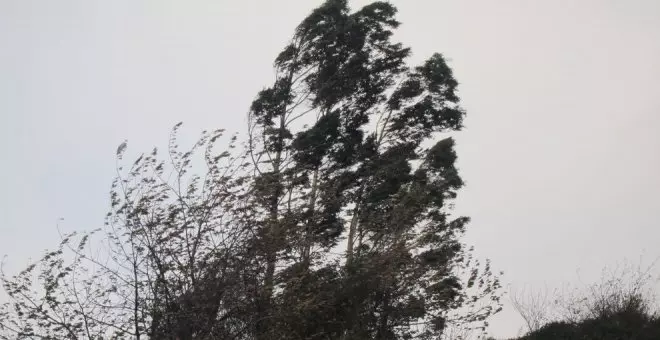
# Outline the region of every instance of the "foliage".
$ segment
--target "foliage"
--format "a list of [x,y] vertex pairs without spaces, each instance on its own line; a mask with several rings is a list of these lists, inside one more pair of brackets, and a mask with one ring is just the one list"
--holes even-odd
[[[11,299],[0,319],[7,338],[82,339],[118,338],[197,339],[440,339],[446,329],[460,327],[483,332],[488,317],[499,311],[500,283],[489,262],[479,263],[460,240],[469,218],[450,216],[451,204],[463,184],[455,164],[454,140],[444,134],[461,129],[464,113],[458,104],[457,83],[443,56],[437,53],[415,68],[405,64],[411,50],[390,40],[398,24],[394,6],[378,1],[351,13],[345,0],[328,0],[300,23],[290,43],[275,59],[276,78],[273,85],[259,92],[250,109],[246,148],[237,148],[235,136],[230,139],[228,150],[215,153],[222,131],[207,133],[185,153],[178,146],[175,126],[165,162],[156,151],[140,157],[126,171],[120,166],[111,190],[111,209],[105,227],[72,246],[68,235],[60,248],[15,277],[3,276],[4,286]],[[123,143],[117,152],[120,164],[126,147]],[[205,164],[206,172],[195,176],[199,163]]]
[[629,301],[630,304],[623,309],[614,310],[610,310],[605,314],[595,317],[589,318],[575,323],[563,321],[558,321],[549,323],[519,340],[538,340],[563,339],[570,340],[574,339],[599,340],[613,340],[618,339],[641,340],[647,340],[658,339],[660,336],[660,319],[657,315],[651,314],[643,307],[643,301],[634,298]]
[[527,313],[527,319],[537,320],[534,316],[543,315],[545,322],[538,327],[530,329],[529,333],[519,340],[570,339],[596,339],[601,340],[618,339],[647,340],[660,338],[660,317],[654,304],[653,286],[656,282],[650,274],[653,264],[647,268],[634,267],[628,264],[620,268],[603,271],[603,278],[601,282],[589,285],[585,289],[575,290],[563,296],[556,297],[554,307],[544,298],[548,295],[535,295],[544,299],[534,300],[534,304],[526,304],[519,299],[519,304],[526,306],[518,310]]

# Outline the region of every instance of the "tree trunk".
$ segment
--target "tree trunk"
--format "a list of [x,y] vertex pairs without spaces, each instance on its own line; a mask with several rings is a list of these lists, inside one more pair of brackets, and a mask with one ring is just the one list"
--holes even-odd
[[309,216],[308,221],[306,224],[305,237],[303,246],[302,257],[302,262],[304,267],[306,268],[310,265],[311,259],[311,249],[313,236],[311,231],[315,210],[315,205],[317,197],[318,187],[318,176],[319,170],[317,167],[314,171],[312,180],[310,196],[308,212],[309,212]]

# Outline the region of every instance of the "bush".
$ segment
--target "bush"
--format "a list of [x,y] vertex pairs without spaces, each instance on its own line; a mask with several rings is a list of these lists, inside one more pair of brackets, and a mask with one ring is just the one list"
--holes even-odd
[[[657,315],[649,314],[642,305],[643,301],[640,300],[628,306],[627,308],[619,310],[610,310],[598,317],[584,320],[578,323],[573,323],[562,321],[554,322],[550,323],[520,339],[521,340],[553,340],[557,339],[574,340],[655,340],[660,339],[660,319]],[[634,301],[638,298],[632,297]]]
[[[529,331],[529,333],[518,340],[574,340],[660,340],[660,315],[657,311],[653,286],[656,282],[650,274],[653,266],[643,269],[627,265],[618,270],[603,271],[603,281],[590,285],[583,290],[573,290],[563,297],[556,298],[552,309],[545,300],[521,303],[519,299],[514,302],[526,321],[532,316],[543,315],[552,315],[554,320]],[[538,306],[549,307],[544,310],[536,310]]]

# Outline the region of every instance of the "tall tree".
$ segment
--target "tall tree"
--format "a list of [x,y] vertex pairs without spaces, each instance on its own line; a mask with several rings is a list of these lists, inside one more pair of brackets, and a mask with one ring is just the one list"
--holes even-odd
[[[499,310],[499,282],[488,263],[480,266],[460,241],[469,218],[450,216],[451,202],[463,184],[455,165],[454,140],[447,134],[461,129],[465,112],[460,108],[456,81],[442,54],[434,54],[418,67],[406,64],[410,49],[391,40],[398,25],[394,6],[378,1],[352,12],[344,0],[328,0],[301,22],[291,40],[275,60],[275,83],[259,92],[251,106],[245,152],[236,151],[233,138],[227,152],[213,153],[220,132],[205,135],[189,152],[180,152],[173,136],[168,152],[169,171],[155,153],[141,157],[113,184],[112,207],[105,230],[109,253],[105,261],[84,253],[88,236],[74,248],[67,237],[60,250],[47,255],[41,262],[40,289],[32,290],[34,266],[14,278],[2,277],[13,301],[1,317],[11,334],[31,337],[83,339],[105,336],[162,339],[441,339],[445,328],[460,325],[483,327],[486,319]],[[207,170],[203,176],[194,176],[196,150],[202,150]],[[75,260],[65,267],[67,248]],[[70,324],[64,321],[69,315],[77,315]]]
[[[395,19],[396,8],[385,2],[376,2],[351,13],[346,1],[335,0],[325,2],[299,25],[290,45],[284,49],[275,62],[277,77],[273,86],[263,90],[252,105],[250,131],[253,160],[258,169],[268,213],[260,225],[267,240],[263,297],[265,306],[273,297],[274,287],[278,285],[275,268],[281,266],[280,283],[287,287],[290,280],[332,280],[346,300],[339,313],[344,313],[340,332],[344,338],[389,338],[438,332],[444,327],[448,310],[460,307],[466,300],[461,295],[462,287],[454,274],[458,261],[465,257],[459,239],[468,218],[450,219],[447,206],[463,183],[454,166],[456,157],[452,138],[444,138],[432,145],[439,134],[461,129],[464,113],[458,105],[457,83],[442,55],[436,54],[418,67],[409,67],[404,63],[411,50],[391,41],[393,31],[399,24]],[[342,256],[335,258],[341,265],[327,265],[328,253],[341,243],[346,244]],[[309,303],[283,300],[285,306],[306,306],[298,315],[310,315]],[[496,288],[499,284],[486,267],[484,287]],[[312,306],[337,305],[337,301],[316,301]],[[328,334],[328,330],[314,329],[305,334]],[[294,299],[312,294],[288,294],[282,294]],[[429,327],[405,327],[412,323],[433,325]],[[301,121],[311,125],[296,128],[294,124]],[[262,320],[273,320],[269,315],[258,315]],[[267,322],[264,328],[271,331],[275,328]],[[295,325],[305,324],[305,320],[296,320]],[[330,277],[318,278],[319,272]]]

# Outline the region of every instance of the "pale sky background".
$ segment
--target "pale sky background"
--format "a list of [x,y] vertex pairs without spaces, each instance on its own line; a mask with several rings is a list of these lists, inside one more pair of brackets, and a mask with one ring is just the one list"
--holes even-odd
[[[458,135],[459,166],[468,185],[459,198],[457,210],[472,217],[467,238],[481,256],[492,258],[494,268],[505,271],[504,282],[515,286],[550,287],[577,280],[577,269],[583,281],[596,280],[602,267],[641,257],[650,261],[660,256],[660,16],[660,0],[395,0],[403,24],[395,38],[414,49],[413,63],[440,51],[448,57],[460,84],[460,94],[467,112],[466,130]],[[65,230],[99,228],[109,205],[109,186],[114,174],[116,146],[127,138],[131,151],[146,151],[166,143],[171,126],[184,120],[183,134],[194,138],[203,129],[223,128],[243,132],[247,108],[259,89],[273,81],[272,60],[290,37],[295,26],[320,0],[165,1],[96,0],[0,0],[0,254],[8,254],[9,269],[16,269],[58,241],[55,223],[62,216]],[[492,321],[491,333],[498,337],[514,336],[523,324],[509,307]],[[368,1],[351,1],[354,9]]]

